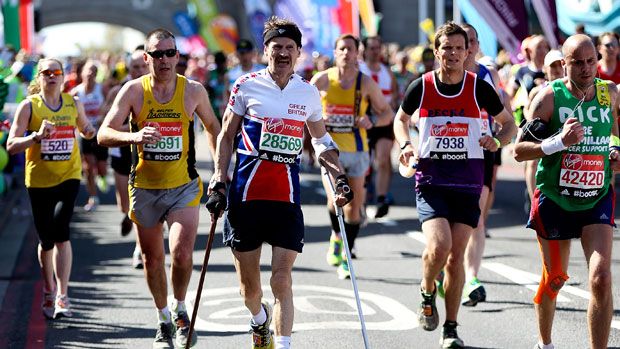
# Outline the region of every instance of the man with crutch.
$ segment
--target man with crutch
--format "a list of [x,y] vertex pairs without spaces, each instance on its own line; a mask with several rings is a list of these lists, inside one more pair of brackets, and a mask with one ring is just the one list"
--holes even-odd
[[[420,290],[422,299],[419,309],[419,323],[424,330],[432,331],[439,325],[439,318],[435,302],[436,293],[435,279],[443,267],[445,271],[444,283],[446,310],[446,320],[443,326],[441,344],[443,348],[464,348],[464,343],[456,334],[457,318],[465,276],[463,264],[465,248],[473,230],[477,225],[480,213],[478,203],[483,184],[484,166],[483,149],[494,152],[502,145],[506,145],[516,133],[516,127],[512,117],[504,108],[492,86],[463,68],[468,48],[468,35],[462,28],[452,21],[440,27],[435,35],[434,46],[435,57],[440,63],[439,69],[426,73],[409,86],[394,122],[395,137],[401,147],[400,162],[404,165],[409,164],[409,158],[413,156],[419,158],[416,176],[416,205],[423,232],[428,242],[423,254],[423,276]],[[483,134],[485,121],[480,111],[483,107],[502,127],[495,137]],[[415,122],[419,130],[419,144],[415,149],[410,141],[409,130],[411,115],[417,111],[419,116]]]
[[[241,77],[234,83],[228,106],[223,116],[223,126],[218,138],[215,160],[215,171],[209,187],[209,211],[214,214],[219,213],[221,207],[228,207],[225,217],[224,243],[231,247],[235,266],[240,283],[240,292],[252,317],[251,322],[253,348],[275,348],[282,349],[290,347],[293,322],[292,268],[298,253],[303,251],[304,225],[300,202],[299,165],[302,149],[304,123],[308,127],[319,162],[326,168],[335,184],[335,202],[340,207],[351,201],[353,195],[339,160],[337,147],[325,129],[322,117],[319,91],[293,71],[301,50],[301,33],[297,25],[290,21],[272,17],[265,23],[263,37],[268,68]],[[275,299],[273,315],[270,305],[262,299],[260,275],[260,257],[263,241],[272,246],[272,272],[270,283]],[[237,154],[237,160],[226,200],[226,174],[234,146]],[[273,316],[275,321],[275,341],[269,328]]]

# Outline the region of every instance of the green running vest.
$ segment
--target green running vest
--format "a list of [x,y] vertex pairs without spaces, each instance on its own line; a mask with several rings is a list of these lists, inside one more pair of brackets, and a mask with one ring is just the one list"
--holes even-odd
[[563,151],[548,155],[540,159],[536,174],[537,188],[546,196],[565,210],[570,211],[576,211],[590,209],[607,193],[612,173],[609,163],[609,143],[612,127],[613,116],[609,103],[609,94],[606,81],[595,78],[596,97],[576,108],[580,100],[572,96],[560,78],[550,83],[554,93],[554,113],[548,125],[551,132],[561,130],[565,121],[575,108],[574,115],[585,128],[585,138],[578,144],[569,147]]

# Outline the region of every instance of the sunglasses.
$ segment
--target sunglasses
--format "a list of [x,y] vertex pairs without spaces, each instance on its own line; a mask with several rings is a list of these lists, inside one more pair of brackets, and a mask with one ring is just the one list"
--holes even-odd
[[175,56],[177,52],[177,49],[169,49],[165,50],[157,50],[149,52],[145,52],[152,57],[156,59],[161,59],[165,54],[165,56],[170,58]]
[[604,44],[605,47],[610,48],[614,48],[618,47],[618,45],[614,43],[608,43]]
[[63,75],[63,73],[61,69],[49,70],[51,69],[45,69],[47,70],[40,71],[39,74],[42,75],[49,77],[59,76]]

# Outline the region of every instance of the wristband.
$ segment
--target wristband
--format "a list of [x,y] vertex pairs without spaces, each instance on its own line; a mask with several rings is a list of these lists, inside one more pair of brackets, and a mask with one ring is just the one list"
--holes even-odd
[[550,155],[552,154],[566,149],[567,147],[563,144],[562,139],[560,134],[557,135],[546,139],[541,143],[541,149],[546,155]]
[[620,146],[615,145],[611,145],[613,146],[610,146],[610,151],[614,150],[620,152]]
[[610,139],[609,146],[611,147],[616,146],[620,146],[620,138],[618,136],[612,135],[611,134]]
[[402,150],[404,150],[407,145],[411,145],[411,141],[408,140],[407,142],[406,140],[400,148]]
[[495,137],[493,137],[493,139],[497,145],[498,148],[501,148],[501,143],[499,139]]

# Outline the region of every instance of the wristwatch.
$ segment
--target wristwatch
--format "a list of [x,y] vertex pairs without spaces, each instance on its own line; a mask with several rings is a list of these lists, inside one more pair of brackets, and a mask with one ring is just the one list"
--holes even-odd
[[404,150],[407,145],[411,145],[411,141],[405,141],[404,144],[399,148],[402,150]]

